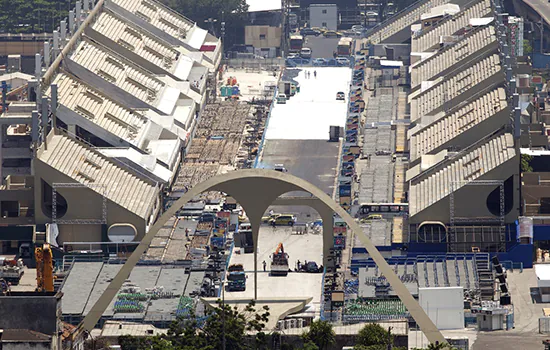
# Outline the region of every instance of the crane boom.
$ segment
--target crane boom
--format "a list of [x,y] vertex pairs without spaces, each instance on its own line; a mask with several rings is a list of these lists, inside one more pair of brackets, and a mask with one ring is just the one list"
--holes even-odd
[[282,241],[281,243],[279,243],[275,251],[276,256],[277,255],[281,253],[284,254],[284,249]]

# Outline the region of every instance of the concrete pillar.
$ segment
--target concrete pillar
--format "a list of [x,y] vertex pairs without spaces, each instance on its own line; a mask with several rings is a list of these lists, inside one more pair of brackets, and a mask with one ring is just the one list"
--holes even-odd
[[60,39],[60,33],[56,30],[54,30],[53,33],[53,56],[52,60],[55,60],[57,57],[59,53]]
[[68,131],[69,133],[73,135],[76,135],[76,125],[74,124],[69,124],[67,125]]
[[40,80],[41,76],[42,62],[42,58],[40,54],[38,53],[36,54],[35,55],[35,71],[34,69],[35,76],[37,80]]
[[81,1],[76,1],[75,8],[76,20],[76,24],[77,28],[79,27],[82,21],[82,8]]
[[34,153],[36,150],[36,146],[38,139],[38,130],[39,126],[38,115],[38,110],[32,111],[31,129],[31,133],[32,141],[34,148]]
[[50,49],[50,45],[49,41],[45,41],[44,44],[44,59],[45,67],[48,68],[50,64],[51,53]]
[[7,130],[5,126],[6,125],[1,125],[0,130],[0,184],[4,185],[3,170],[3,149],[2,144]]
[[83,12],[86,13],[89,11],[90,7],[89,0],[83,0]]
[[69,20],[69,28],[68,32],[70,36],[71,35],[74,33],[75,28],[75,24],[74,11],[70,9],[68,18]]
[[47,145],[46,138],[48,130],[49,105],[48,105],[47,101],[47,97],[44,96],[42,99],[42,110],[41,112],[42,116],[41,120],[42,130],[42,141],[44,144],[44,149],[47,150]]
[[52,129],[56,129],[56,117],[57,113],[58,97],[58,88],[57,84],[51,84],[51,100],[52,124]]
[[65,41],[67,36],[67,27],[65,19],[60,22],[61,46],[63,46],[65,45]]

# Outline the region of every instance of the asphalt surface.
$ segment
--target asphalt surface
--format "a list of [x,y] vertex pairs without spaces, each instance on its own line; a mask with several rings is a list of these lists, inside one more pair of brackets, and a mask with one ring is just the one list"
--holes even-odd
[[313,36],[307,36],[305,41],[304,47],[309,47],[312,51],[312,58],[333,58],[333,52],[336,51],[339,39],[337,38],[325,38],[321,35],[317,37]]
[[[308,181],[322,190],[330,196],[332,196],[338,161],[339,143],[322,140],[265,140],[261,165],[263,167],[271,167],[275,164],[283,164],[290,174],[294,175]],[[296,213],[298,217],[296,221],[303,222],[313,220],[319,217],[316,211],[308,207],[294,206],[278,206],[273,208],[274,212]],[[307,195],[303,192],[293,192],[286,195],[293,196],[300,195],[302,196]]]

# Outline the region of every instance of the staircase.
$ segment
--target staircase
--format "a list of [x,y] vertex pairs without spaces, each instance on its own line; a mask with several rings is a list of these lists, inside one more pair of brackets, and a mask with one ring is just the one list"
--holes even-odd
[[476,282],[480,291],[480,296],[482,301],[492,301],[494,298],[494,276],[490,266],[489,258],[489,254],[485,253],[479,253],[474,256],[475,268],[475,274],[477,275]]

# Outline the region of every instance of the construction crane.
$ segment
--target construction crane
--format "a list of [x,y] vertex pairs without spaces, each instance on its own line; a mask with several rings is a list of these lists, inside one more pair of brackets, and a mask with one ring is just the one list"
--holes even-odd
[[36,247],[35,250],[36,267],[37,275],[37,292],[53,292],[54,290],[53,258],[51,249],[49,244],[45,243],[42,247]]
[[285,253],[284,248],[282,243],[279,243],[274,253],[271,257],[271,276],[287,276],[289,268],[288,259],[288,254]]

